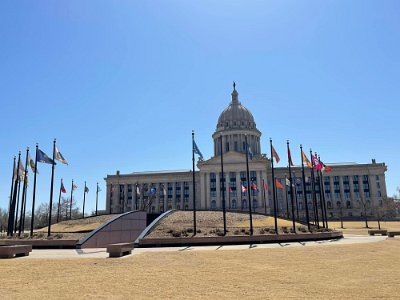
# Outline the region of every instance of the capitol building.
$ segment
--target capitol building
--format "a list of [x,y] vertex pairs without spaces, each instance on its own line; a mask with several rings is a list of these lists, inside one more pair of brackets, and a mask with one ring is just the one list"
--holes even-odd
[[[197,164],[198,169],[195,174],[196,210],[222,210],[222,192],[225,181],[225,196],[226,208],[231,211],[248,211],[249,201],[254,212],[273,214],[272,180],[271,159],[261,151],[261,132],[257,127],[253,114],[239,102],[238,92],[234,86],[229,105],[219,116],[213,137],[214,155],[206,160],[198,159]],[[119,213],[139,209],[146,209],[152,213],[160,213],[171,209],[192,210],[193,182],[192,170],[178,170],[174,171],[154,171],[123,174],[118,172],[105,178],[107,187],[106,210],[112,213]],[[328,218],[337,218],[341,215],[347,217],[358,217],[364,214],[364,206],[368,207],[367,214],[382,204],[383,199],[387,196],[385,179],[386,163],[377,163],[373,158],[371,163],[359,164],[328,164],[333,171],[323,173],[321,185],[324,192]],[[307,180],[305,192],[303,188],[301,166],[293,166],[292,171],[295,177],[294,190],[299,217],[304,217],[306,201],[313,217],[312,194],[310,180]],[[288,171],[287,167],[274,167],[274,175],[284,188],[277,190],[277,210],[279,215],[286,216],[290,200],[290,187],[285,184]],[[247,187],[245,135],[253,153],[253,159],[249,160],[250,183],[258,188],[243,191],[242,186]],[[221,172],[221,147],[223,152],[224,170],[224,181]],[[316,198],[320,202],[319,184],[316,184]],[[306,177],[310,178],[310,169],[305,166]],[[287,154],[281,153],[282,160],[286,162]],[[264,153],[270,153],[268,148]]]

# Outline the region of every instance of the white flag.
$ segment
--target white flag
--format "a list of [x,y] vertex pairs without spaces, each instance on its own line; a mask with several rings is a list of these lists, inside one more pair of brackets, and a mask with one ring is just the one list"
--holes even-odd
[[58,149],[56,145],[55,150],[55,160],[57,160],[64,164],[68,165],[68,163]]

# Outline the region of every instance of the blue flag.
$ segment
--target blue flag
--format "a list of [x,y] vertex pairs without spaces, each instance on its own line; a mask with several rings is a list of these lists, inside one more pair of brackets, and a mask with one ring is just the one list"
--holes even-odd
[[157,188],[153,187],[150,189],[151,195],[153,195],[153,197],[156,193],[156,189]]
[[203,158],[202,154],[197,146],[197,145],[193,139],[193,152],[198,155],[199,155],[199,156],[202,160]]
[[37,161],[42,163],[53,164],[53,163],[56,164],[53,160],[48,157],[44,152],[39,149],[38,150]]

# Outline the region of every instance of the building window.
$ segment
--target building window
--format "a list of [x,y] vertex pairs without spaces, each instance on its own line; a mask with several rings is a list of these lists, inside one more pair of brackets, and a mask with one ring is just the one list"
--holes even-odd
[[217,201],[213,200],[211,202],[211,209],[216,209],[216,202]]
[[380,189],[380,182],[376,182],[377,189]]
[[359,178],[358,180],[358,175],[354,175],[353,178],[353,182],[358,182]]
[[242,201],[242,209],[247,209],[247,201],[248,200],[244,199]]
[[376,181],[379,181],[380,180],[379,175],[376,175]]
[[377,195],[379,198],[382,197],[381,191],[379,191],[378,190]]
[[347,209],[351,209],[352,208],[351,203],[352,202],[348,201],[346,203],[346,207]]
[[188,205],[185,205],[184,208],[184,210],[188,210]]
[[327,204],[327,208],[330,209],[332,208],[332,205],[330,201],[328,201]]
[[258,206],[257,199],[253,199],[253,203],[252,201],[253,205],[253,209],[256,209]]
[[236,209],[237,207],[237,202],[234,198],[232,201],[232,209]]

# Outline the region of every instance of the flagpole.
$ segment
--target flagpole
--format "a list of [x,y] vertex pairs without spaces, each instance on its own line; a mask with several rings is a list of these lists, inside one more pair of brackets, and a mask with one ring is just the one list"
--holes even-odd
[[[16,204],[15,218],[14,233],[15,234],[17,233],[18,217],[19,204],[21,183],[20,177],[19,179],[18,182],[18,188]],[[19,172],[19,166],[18,168],[18,174]],[[18,176],[19,177],[19,173]]]
[[312,193],[314,209],[314,216],[316,224],[318,229],[320,228],[319,222],[318,209],[316,195],[315,186],[314,167],[315,167],[312,152],[311,148],[310,151],[310,155],[312,167],[311,172],[311,177],[312,183],[311,181]]
[[30,235],[32,238],[33,234],[34,220],[35,208],[35,204],[36,186],[36,182],[37,168],[38,150],[38,143],[36,143],[35,163],[34,176],[33,196],[32,203],[32,210],[31,215],[32,213],[31,222]]
[[287,175],[285,175],[285,191],[286,207],[286,215],[288,220],[290,218],[289,211],[288,192],[286,186],[287,188]]
[[53,148],[52,167],[51,183],[50,192],[50,203],[49,210],[48,229],[48,236],[52,235],[51,234],[51,225],[52,213],[53,197],[54,179],[55,157],[55,153],[56,139],[54,139],[53,144]]
[[21,205],[20,220],[18,236],[21,236],[21,231],[23,230],[22,226],[23,222],[23,220],[24,201],[26,193],[26,181],[28,164],[29,148],[30,147],[27,147],[26,154],[26,160],[24,176],[23,188],[22,195]]
[[[26,207],[26,203],[27,193],[26,191],[25,196],[23,204],[24,203],[23,215],[22,219],[22,223],[23,233],[25,230],[25,223]],[[26,190],[28,187],[27,185]]]
[[228,198],[228,205],[230,211],[231,209],[231,187],[229,182]]
[[[316,169],[316,175],[318,179],[318,183],[320,199],[320,204],[321,216],[323,227],[323,228],[327,227],[325,225],[324,206],[323,208],[322,196],[321,183],[321,179],[320,174],[318,169]],[[317,159],[317,152],[315,152],[315,159]]]
[[294,206],[294,199],[293,194],[294,196],[293,185],[293,180],[291,170],[291,166],[292,162],[290,150],[289,145],[289,140],[287,140],[288,159],[289,171],[289,178],[291,198],[292,217],[293,229],[294,233],[296,233],[295,221]]
[[266,196],[265,185],[265,181],[263,178],[263,195],[264,205],[265,215],[267,215],[267,205]]
[[57,214],[57,224],[59,221],[60,210],[61,198],[61,191],[63,183],[62,178],[61,179],[61,183],[59,193],[58,203]]
[[96,189],[96,207],[95,214],[97,217],[98,213],[98,194],[99,190],[98,181],[96,184],[97,188]]
[[14,184],[14,176],[16,176],[16,170],[15,172],[16,164],[16,156],[14,156],[13,165],[12,177],[12,181],[9,200],[8,212],[10,213],[10,208],[11,208],[13,192]]
[[306,215],[306,219],[307,223],[308,231],[311,231],[310,224],[309,216],[308,201],[306,191],[305,173],[304,169],[303,150],[302,146],[300,143],[301,157],[302,174],[303,192],[303,198],[305,203]]
[[270,138],[271,159],[272,178],[273,192],[273,197],[274,215],[274,220],[275,230],[276,234],[278,234],[277,215],[276,196],[276,191],[275,193],[276,188],[275,185],[274,166],[274,160],[272,148],[272,138]]
[[295,173],[296,172],[293,172],[294,186],[294,191],[296,207],[296,214],[298,222],[300,220],[299,215],[298,196],[297,198],[297,184],[296,180],[297,180]]
[[[325,198],[324,183],[322,179],[323,179],[322,175],[322,171],[321,170],[319,171],[320,175],[320,189],[322,192],[322,197],[321,199],[323,204],[324,216],[325,220],[326,228],[328,228],[328,225],[327,212]],[[318,159],[320,162],[320,158],[318,155]]]
[[222,186],[222,200],[223,218],[224,234],[225,236],[227,231],[226,226],[226,213],[225,194],[225,181],[223,165],[223,152],[222,139],[222,135],[220,135],[220,143],[221,161],[221,168]]
[[83,211],[82,216],[83,220],[85,217],[85,213],[84,215],[85,211],[85,206],[86,192],[86,182],[85,180],[84,188],[84,192],[83,207]]
[[245,135],[246,149],[246,162],[247,180],[247,188],[249,205],[249,209],[250,227],[250,235],[253,235],[253,227],[252,212],[251,193],[250,184],[249,165],[248,161],[249,147],[247,139],[247,134]]
[[[17,196],[18,184],[18,168],[15,177],[14,188],[11,206],[9,213],[8,228],[7,236],[12,236],[14,232],[14,228],[15,210],[16,200]],[[21,152],[19,152],[18,156],[18,160],[17,167],[20,164]]]
[[72,179],[71,189],[70,200],[70,220],[72,220],[72,208],[73,196],[74,184],[74,180]]
[[193,193],[193,228],[194,230],[193,235],[196,235],[197,230],[196,227],[196,209],[195,190],[195,166],[194,147],[194,130],[192,130],[192,175]]

